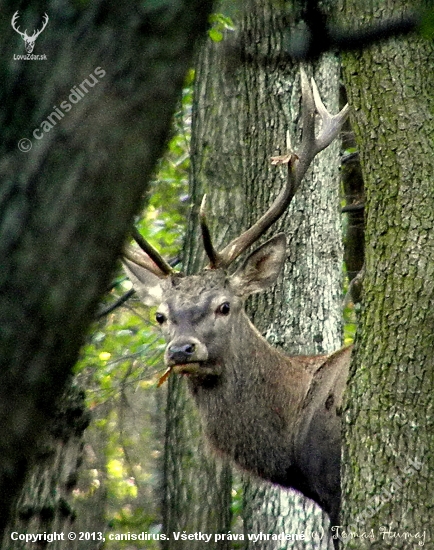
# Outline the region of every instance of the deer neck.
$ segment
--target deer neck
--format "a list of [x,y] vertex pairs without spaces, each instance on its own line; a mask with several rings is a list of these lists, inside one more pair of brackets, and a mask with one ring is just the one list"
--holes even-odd
[[[303,403],[310,386],[311,376],[308,371],[299,360],[287,356],[271,346],[248,319],[244,313],[236,327],[231,340],[232,344],[222,360],[222,374],[214,383],[204,384],[191,380],[191,388],[199,409],[204,429],[213,447],[232,458],[245,469],[256,472],[261,476],[277,482],[286,475],[287,470],[292,466],[298,421]],[[270,461],[268,451],[272,447],[274,459]]]
[[304,357],[294,357],[287,355],[271,345],[248,319],[247,315],[243,314],[243,320],[237,328],[238,341],[231,355],[231,360],[227,367],[228,375],[235,373],[238,377],[242,375],[258,388],[259,393],[263,393],[269,396],[271,392],[285,398],[286,404],[292,407],[300,407],[309,388],[311,377],[304,365]]

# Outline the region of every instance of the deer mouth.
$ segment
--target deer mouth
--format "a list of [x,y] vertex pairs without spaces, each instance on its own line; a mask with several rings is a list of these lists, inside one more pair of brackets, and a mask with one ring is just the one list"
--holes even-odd
[[216,369],[216,366],[208,364],[204,362],[195,361],[197,362],[178,364],[174,365],[171,369],[174,373],[183,375],[192,376],[203,377],[212,376],[216,376],[220,374],[220,370]]
[[190,363],[185,363],[177,364],[172,366],[172,371],[177,374],[195,374],[199,372],[203,367],[202,367],[200,362],[192,362]]
[[169,366],[162,376],[159,378],[157,386],[161,386],[168,378],[172,373],[183,375],[204,377],[209,376],[216,376],[220,374],[215,367],[205,364],[205,362],[197,362],[182,363]]

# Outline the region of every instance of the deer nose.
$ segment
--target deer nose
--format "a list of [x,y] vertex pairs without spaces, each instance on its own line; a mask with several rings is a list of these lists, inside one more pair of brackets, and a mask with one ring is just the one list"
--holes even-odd
[[185,363],[191,361],[196,349],[195,343],[190,342],[177,345],[170,345],[168,348],[168,358],[170,362],[174,364],[178,364]]

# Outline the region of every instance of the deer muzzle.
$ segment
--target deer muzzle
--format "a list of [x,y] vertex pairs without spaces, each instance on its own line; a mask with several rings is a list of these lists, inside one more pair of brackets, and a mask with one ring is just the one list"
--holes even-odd
[[177,365],[185,365],[193,363],[202,363],[208,359],[208,354],[206,346],[197,339],[192,337],[190,338],[181,340],[177,339],[169,343],[166,349],[165,358],[166,365],[169,367],[173,367]]
[[173,345],[169,347],[168,352],[168,356],[170,361],[174,364],[182,364],[187,363],[191,361],[195,354],[196,345],[193,343],[187,343],[177,346]]

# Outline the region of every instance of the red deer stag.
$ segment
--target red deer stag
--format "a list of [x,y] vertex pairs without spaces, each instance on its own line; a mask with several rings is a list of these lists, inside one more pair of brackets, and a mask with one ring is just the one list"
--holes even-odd
[[[287,184],[270,208],[255,224],[219,252],[214,249],[205,219],[203,202],[200,215],[204,245],[211,264],[198,275],[185,276],[174,272],[161,256],[146,243],[140,243],[144,252],[129,248],[125,253],[125,268],[141,300],[147,305],[158,305],[156,320],[160,325],[167,343],[165,361],[169,371],[188,375],[188,382],[200,413],[205,433],[214,448],[232,458],[241,468],[275,484],[296,489],[319,504],[329,515],[332,525],[338,525],[340,502],[340,475],[341,431],[340,408],[348,371],[350,348],[345,348],[328,356],[287,356],[271,346],[254,327],[244,312],[244,299],[250,294],[262,291],[276,281],[286,256],[286,240],[283,234],[276,235],[251,254],[232,276],[227,273],[228,266],[263,234],[285,211],[314,157],[331,143],[338,134],[348,114],[348,105],[336,117],[329,114],[322,103],[314,80],[310,89],[306,74],[302,71],[303,123],[301,147],[298,153],[274,158],[273,163],[288,163]],[[321,118],[322,126],[319,136],[315,137],[315,109]]]

